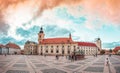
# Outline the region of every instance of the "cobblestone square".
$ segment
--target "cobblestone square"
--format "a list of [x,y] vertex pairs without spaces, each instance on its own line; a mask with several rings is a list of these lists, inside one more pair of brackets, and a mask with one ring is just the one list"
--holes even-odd
[[17,70],[9,70],[5,73],[29,73],[29,71]]
[[103,72],[104,67],[89,67],[84,70],[84,71],[91,72]]
[[[45,56],[47,57],[36,55],[8,55],[6,56],[0,55],[0,58],[3,58],[1,59],[0,60],[0,73],[120,73],[120,56],[113,55],[112,57],[108,57],[107,55],[100,55],[97,57],[89,56],[85,56],[85,59],[81,60],[73,61],[66,59],[66,57],[61,57],[61,55],[57,61],[55,57],[56,56]],[[106,66],[106,58],[109,58],[110,64],[110,66]]]
[[115,67],[116,71],[116,73],[120,73],[120,66],[116,66],[118,67]]
[[41,71],[44,73],[68,73],[66,72],[58,69],[52,68],[54,69],[47,69]]
[[13,67],[27,67],[27,65],[25,64],[14,64]]
[[69,66],[64,66],[71,69],[74,69],[80,66],[72,65],[67,65]]
[[44,67],[49,65],[43,64],[35,64],[36,67]]

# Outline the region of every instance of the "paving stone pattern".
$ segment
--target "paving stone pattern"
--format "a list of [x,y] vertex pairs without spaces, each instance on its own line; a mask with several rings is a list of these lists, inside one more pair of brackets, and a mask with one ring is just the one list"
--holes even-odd
[[100,63],[102,62],[98,63],[93,63],[93,65],[104,65],[104,63]]
[[27,65],[25,64],[14,64],[13,67],[27,67]]
[[69,65],[64,67],[71,69],[74,69],[80,66],[74,65]]
[[[106,55],[99,56],[97,57],[89,56],[85,56],[85,59],[76,61],[72,61],[72,62],[69,60],[65,58],[67,57],[59,57],[59,60],[56,60],[54,56],[47,56],[47,57],[36,55],[7,55],[7,57],[1,56],[0,54],[0,73],[104,73],[102,72],[106,73],[110,73],[109,72],[105,72],[105,68],[106,67],[105,63]],[[113,56],[109,58],[111,63],[111,67],[110,67],[112,72],[113,71],[112,68],[113,69],[117,72],[115,73],[120,73],[120,56],[115,56],[117,55]],[[106,71],[110,71],[108,70],[106,70]],[[8,68],[5,68],[6,67]]]
[[49,65],[43,64],[35,64],[36,67],[44,67]]
[[84,70],[84,71],[93,72],[103,72],[104,67],[89,67]]
[[29,71],[19,70],[9,70],[5,73],[29,73]]
[[120,73],[120,66],[116,66],[118,67],[115,67],[116,71],[116,73]]
[[0,63],[0,68],[4,66],[6,64],[4,63]]
[[67,73],[67,72],[54,68],[50,69],[47,69],[41,71],[44,73]]

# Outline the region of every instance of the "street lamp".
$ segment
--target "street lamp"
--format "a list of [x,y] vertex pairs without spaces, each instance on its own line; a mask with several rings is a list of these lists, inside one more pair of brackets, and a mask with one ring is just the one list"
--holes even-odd
[[96,58],[97,56],[97,49],[99,48],[96,48]]

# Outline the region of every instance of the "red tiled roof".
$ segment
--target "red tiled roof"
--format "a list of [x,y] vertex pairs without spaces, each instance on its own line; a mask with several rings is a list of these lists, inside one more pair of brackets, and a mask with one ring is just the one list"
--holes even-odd
[[40,43],[45,44],[65,44],[68,43],[66,44],[72,43],[76,43],[74,42],[73,41],[71,38],[49,38],[47,39],[42,39],[44,40]]
[[120,46],[117,46],[117,48],[116,46],[114,50],[118,51],[119,49],[120,51]]
[[19,49],[21,48],[17,45],[13,43],[10,43],[6,44],[6,47],[17,49]]
[[87,42],[78,42],[78,46],[86,46],[97,47],[95,43]]

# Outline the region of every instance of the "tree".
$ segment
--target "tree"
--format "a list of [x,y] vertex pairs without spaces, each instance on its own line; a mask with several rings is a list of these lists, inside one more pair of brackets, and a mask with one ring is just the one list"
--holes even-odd
[[112,49],[110,49],[109,52],[112,53]]
[[105,54],[105,50],[101,50],[100,53],[100,54],[104,55],[102,54]]

